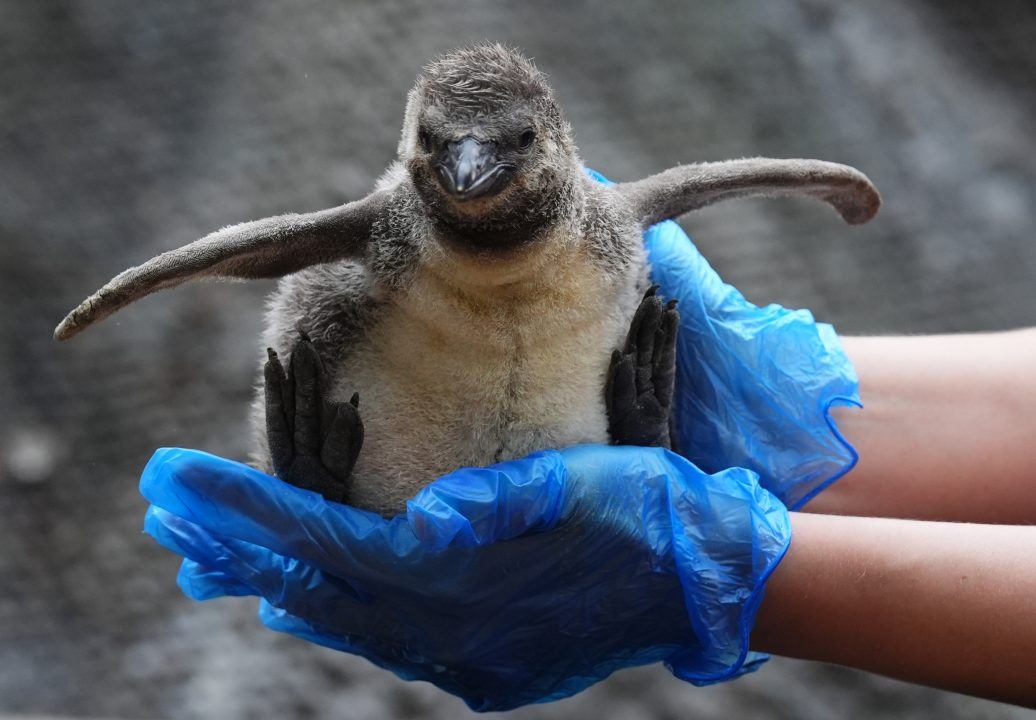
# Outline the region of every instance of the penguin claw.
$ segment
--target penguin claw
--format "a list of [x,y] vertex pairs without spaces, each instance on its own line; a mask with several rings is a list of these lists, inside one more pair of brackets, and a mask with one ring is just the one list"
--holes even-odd
[[623,350],[614,350],[606,380],[605,395],[612,444],[672,447],[669,429],[676,370],[676,339],[680,320],[675,299],[663,304],[657,295],[659,285],[652,285],[645,294],[633,318]]
[[322,361],[308,336],[300,332],[300,339],[293,348],[287,370],[274,350],[268,347],[268,360],[264,368],[267,438],[274,471],[279,478],[301,488],[318,492],[328,500],[344,502],[348,487],[348,481],[363,443],[364,428],[358,412],[359,395],[355,392],[349,402],[336,402],[326,399],[330,384]]

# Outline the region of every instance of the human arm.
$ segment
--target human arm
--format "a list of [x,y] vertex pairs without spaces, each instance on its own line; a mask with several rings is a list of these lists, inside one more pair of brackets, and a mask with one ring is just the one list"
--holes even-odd
[[995,523],[1036,524],[1036,328],[998,333],[902,337],[842,338],[842,343],[859,376],[863,409],[833,409],[839,429],[861,454],[857,467],[806,505],[807,512]]
[[752,649],[800,658],[837,663],[909,681],[1036,708],[1036,676],[1032,662],[1036,646],[1036,528],[844,517],[791,513],[793,540],[785,559],[770,578],[752,637]]

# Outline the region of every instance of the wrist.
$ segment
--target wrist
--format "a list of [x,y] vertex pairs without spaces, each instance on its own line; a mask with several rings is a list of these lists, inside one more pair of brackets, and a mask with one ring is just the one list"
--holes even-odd
[[858,370],[864,409],[851,412],[834,412],[840,429],[860,453],[860,462],[849,475],[809,503],[810,512],[868,516],[997,523],[1030,523],[1036,521],[1036,485],[1030,482],[1032,466],[1036,465],[1036,446],[1031,441],[1036,425],[1031,408],[1036,402],[1036,381],[1029,369],[1036,358],[1036,330],[984,334],[917,337],[844,338],[843,345]]
[[1036,589],[1030,561],[1036,551],[1036,528],[795,514],[791,518],[795,542],[769,582],[752,637],[752,648],[792,657],[841,664],[913,682],[998,699],[1031,704],[1031,655],[1036,644],[1031,601]]

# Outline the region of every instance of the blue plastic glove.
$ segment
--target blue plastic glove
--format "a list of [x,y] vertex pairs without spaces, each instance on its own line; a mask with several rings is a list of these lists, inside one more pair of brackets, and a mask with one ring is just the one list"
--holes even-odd
[[336,503],[229,460],[190,450],[159,449],[143,473],[140,492],[151,502],[144,529],[167,548],[186,557],[178,581],[186,595],[199,600],[225,595],[261,596],[260,618],[268,627],[364,657],[406,679],[424,679],[464,699],[473,710],[498,710],[570,696],[622,667],[664,661],[676,676],[702,685],[753,670],[764,657],[748,652],[748,639],[765,581],[789,547],[790,529],[786,507],[759,486],[754,473],[738,468],[707,476],[683,458],[665,450],[630,447],[582,446],[560,451],[546,451],[489,468],[456,470],[425,488],[392,520]]
[[[676,450],[707,472],[742,466],[758,473],[762,486],[778,496],[791,509],[797,509],[853,467],[859,456],[838,431],[829,413],[833,404],[860,405],[856,375],[831,325],[816,323],[808,310],[793,311],[774,304],[760,308],[748,302],[738,290],[722,281],[676,222],[668,221],[653,226],[644,234],[653,280],[661,286],[660,295],[678,299],[681,325],[677,341],[677,370],[675,400]],[[588,175],[606,184],[610,181],[589,169]]]

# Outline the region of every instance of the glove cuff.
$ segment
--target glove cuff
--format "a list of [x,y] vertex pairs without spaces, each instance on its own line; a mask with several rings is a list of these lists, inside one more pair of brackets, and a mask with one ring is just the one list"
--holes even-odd
[[674,408],[677,449],[708,473],[736,466],[756,471],[763,486],[780,498],[789,508],[796,509],[852,468],[859,456],[838,431],[829,411],[834,404],[859,405],[857,376],[831,325],[816,322],[808,310],[789,310],[775,304],[758,307],[747,301],[737,289],[722,282],[675,222],[668,221],[652,227],[645,236],[654,279],[669,296],[680,298],[681,328],[678,338],[678,368]]
[[[787,509],[779,499],[761,487],[755,474],[742,468],[734,468],[711,476],[703,495],[700,482],[693,487],[682,481],[688,474],[669,479],[668,500],[672,534],[672,552],[677,575],[683,588],[686,608],[698,642],[694,646],[682,648],[667,658],[666,665],[673,674],[696,685],[708,685],[734,678],[757,669],[769,656],[749,651],[749,638],[768,578],[786,554],[791,542],[791,526]],[[670,456],[673,465],[690,464],[681,458]]]

